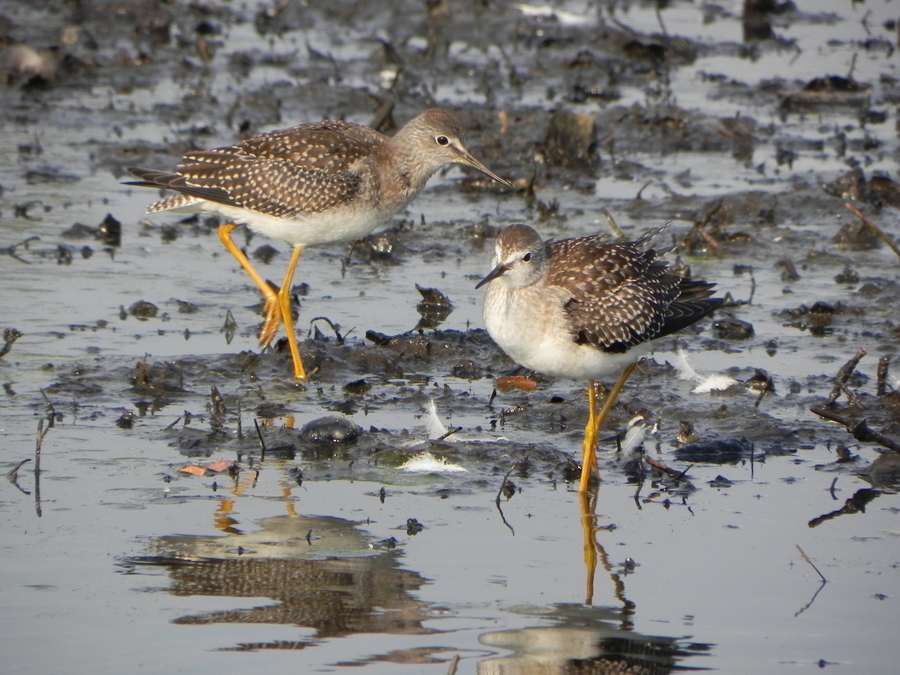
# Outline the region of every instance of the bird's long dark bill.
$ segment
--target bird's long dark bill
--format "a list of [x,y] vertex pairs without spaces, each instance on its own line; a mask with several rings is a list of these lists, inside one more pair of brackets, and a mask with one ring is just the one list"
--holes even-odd
[[498,265],[486,276],[480,281],[478,283],[475,288],[478,289],[486,284],[503,275],[508,269],[505,265]]
[[512,189],[513,187],[511,183],[495,174],[480,162],[470,155],[467,154],[460,157],[460,163],[470,166],[480,171],[506,187]]

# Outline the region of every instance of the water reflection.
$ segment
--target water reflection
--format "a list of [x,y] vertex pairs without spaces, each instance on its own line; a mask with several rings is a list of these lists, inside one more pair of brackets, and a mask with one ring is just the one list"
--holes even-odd
[[540,612],[540,618],[558,621],[558,625],[488,633],[480,636],[479,641],[489,647],[512,651],[510,655],[481,661],[477,669],[478,675],[545,675],[635,673],[654,675],[679,671],[700,669],[704,666],[684,664],[685,659],[710,653],[711,645],[689,642],[682,638],[647,636],[622,629],[623,609],[597,608],[578,605],[557,605],[550,614]]
[[[374,542],[362,524],[336,517],[298,515],[289,482],[280,483],[287,513],[244,524],[235,512],[235,499],[251,485],[252,477],[237,483],[233,495],[219,501],[213,520],[215,535],[166,535],[151,542],[146,555],[128,560],[133,565],[162,567],[168,576],[167,593],[184,597],[253,598],[252,605],[236,600],[224,609],[201,609],[173,619],[175,624],[269,624],[295,626],[311,631],[294,639],[274,639],[222,645],[225,651],[306,649],[324,639],[360,635],[444,635],[438,643],[384,651],[373,649],[374,654],[348,662],[356,666],[370,662],[438,664],[450,654],[459,652],[451,631],[445,632],[425,627],[425,621],[436,619],[436,607],[415,598],[426,579],[416,572],[401,568],[401,555],[390,540]],[[477,663],[477,673],[663,673],[700,667],[683,663],[690,657],[709,653],[711,646],[690,642],[687,637],[646,636],[633,631],[636,605],[626,597],[627,569],[612,563],[597,537],[604,529],[595,516],[598,492],[581,495],[580,505],[587,579],[586,603],[509,610],[535,619],[535,624],[521,629],[482,633],[478,640],[492,652]],[[610,579],[618,607],[591,607],[595,582],[605,585]],[[467,648],[468,658],[480,657]]]
[[[688,642],[683,638],[647,636],[631,631],[637,605],[626,597],[625,582],[627,571],[614,568],[604,547],[597,539],[597,534],[606,529],[598,524],[596,513],[599,490],[578,494],[584,541],[585,583],[585,601],[583,605],[558,605],[550,612],[535,610],[530,612],[541,618],[556,621],[558,625],[488,633],[478,637],[481,643],[494,648],[509,650],[513,654],[480,662],[477,671],[480,675],[563,675],[570,673],[639,673],[650,675],[701,668],[679,663],[688,657],[709,653],[711,645]],[[615,608],[592,607],[598,564],[612,582],[614,595],[622,606]]]
[[596,509],[599,493],[598,488],[590,492],[579,493],[579,502],[584,541],[584,556],[586,571],[586,587],[585,606],[590,607],[593,603],[595,577],[598,561],[602,563],[603,568],[608,574],[613,585],[615,596],[622,604],[621,616],[622,628],[626,629],[631,627],[631,618],[635,609],[634,603],[627,599],[622,575],[614,571],[604,547],[596,538],[597,533],[604,528],[597,525]]
[[399,569],[399,552],[390,548],[390,543],[375,546],[356,523],[339,518],[287,515],[260,519],[255,530],[245,535],[229,513],[227,499],[220,506],[215,522],[224,534],[213,536],[174,535],[161,537],[151,545],[151,555],[129,559],[134,564],[165,567],[171,580],[170,593],[181,596],[209,596],[243,598],[270,598],[273,603],[245,609],[204,612],[176,618],[177,624],[251,623],[296,625],[316,630],[311,638],[298,641],[235,645],[232,649],[294,649],[309,646],[320,639],[359,633],[380,633],[414,635],[431,633],[422,626],[426,605],[411,596],[426,582],[417,572]]

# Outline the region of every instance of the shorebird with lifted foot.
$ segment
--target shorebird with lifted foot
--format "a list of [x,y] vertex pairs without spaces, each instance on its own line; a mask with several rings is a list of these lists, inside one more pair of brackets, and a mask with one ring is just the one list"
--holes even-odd
[[[473,167],[507,187],[513,187],[474,158],[466,148],[458,121],[452,114],[441,109],[429,109],[412,119],[391,138],[367,126],[340,121],[322,121],[260,135],[226,147],[186,152],[174,172],[142,168],[128,168],[139,180],[126,185],[171,189],[177,193],[154,203],[146,210],[150,213],[165,211],[211,213],[225,218],[227,222],[219,227],[218,236],[264,295],[266,318],[259,336],[262,346],[270,344],[282,322],[285,326],[296,379],[306,379],[291,315],[291,284],[303,248],[347,242],[365,237],[409,205],[436,171],[450,163]],[[286,273],[277,291],[256,271],[230,235],[239,224],[245,224],[253,231],[288,243],[294,247]]]

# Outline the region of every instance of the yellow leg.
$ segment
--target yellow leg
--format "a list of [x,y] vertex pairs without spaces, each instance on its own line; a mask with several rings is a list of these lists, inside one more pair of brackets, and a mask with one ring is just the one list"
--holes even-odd
[[284,321],[294,366],[296,379],[306,379],[295,336],[290,308],[290,293],[292,281],[302,248],[298,246],[294,248],[285,279],[277,294],[272,288],[256,271],[245,254],[237,247],[230,234],[238,225],[228,222],[217,229],[220,240],[258,287],[265,299],[265,308],[266,318],[260,336],[260,342],[264,347],[270,344],[280,324]]
[[[230,233],[239,226],[233,223],[222,224],[218,229],[218,233],[220,240],[258,287],[265,299],[265,310],[267,315],[266,324],[263,330],[263,335],[269,329],[270,334],[265,342],[261,336],[261,342],[264,347],[268,345],[281,322],[281,311],[276,293],[272,288],[255,270],[247,257],[233,241]],[[274,323],[274,327],[269,328],[270,323]]]
[[303,248],[295,245],[287,271],[278,293],[282,316],[292,357],[296,379],[301,380],[307,377],[302,363],[293,323],[291,308],[291,291],[294,274]]
[[583,461],[579,492],[584,493],[588,492],[590,479],[592,470],[596,463],[595,447],[598,433],[626,382],[637,364],[630,364],[623,371],[612,390],[609,394],[598,416],[596,409],[596,394],[594,381],[589,381],[588,388],[589,419],[586,426],[583,447]]

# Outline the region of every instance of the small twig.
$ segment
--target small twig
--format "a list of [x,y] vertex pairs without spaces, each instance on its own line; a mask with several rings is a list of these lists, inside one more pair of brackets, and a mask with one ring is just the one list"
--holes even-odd
[[845,202],[844,206],[861,220],[865,226],[869,228],[888,245],[900,259],[900,248],[894,240],[876,225],[859,210],[848,202]]
[[339,327],[326,316],[317,316],[310,320],[309,324],[310,326],[309,334],[312,334],[312,329],[316,321],[324,321],[331,328],[335,335],[338,345],[343,345],[347,336],[355,329],[350,329],[347,333],[342,335],[339,330]]
[[838,498],[836,494],[836,484],[838,480],[838,477],[835,477],[832,482],[829,488],[829,491],[832,497],[832,499],[836,501]]
[[656,9],[656,16],[664,37],[668,38],[669,36],[665,25],[663,21],[661,13],[659,4],[657,2]]
[[771,377],[770,378],[767,374],[762,380],[760,389],[759,394],[754,404],[754,408],[759,408],[762,401],[767,394],[772,391],[774,387]]
[[842,393],[844,393],[848,400],[848,405],[855,407],[860,407],[861,405],[860,400],[856,394],[849,389],[845,384],[841,384],[840,389]]
[[55,419],[56,415],[55,408],[43,388],[40,391],[43,398],[46,404],[47,410],[47,415],[48,429],[54,426]]
[[507,521],[501,507],[501,497],[506,486],[510,475],[524,460],[524,458],[513,465],[505,475],[502,481],[495,500],[495,504],[501,516],[502,521],[512,533],[515,537],[515,530]]
[[828,581],[800,546],[795,544],[802,557],[817,573],[820,577],[824,584]]
[[782,275],[785,281],[797,281],[801,279],[801,276],[797,270],[796,266],[792,260],[788,258],[785,258],[778,262],[775,266],[784,268]]
[[164,431],[168,431],[172,429],[182,420],[183,416],[179,416],[170,424],[166,427],[165,426]]
[[832,405],[837,399],[844,388],[847,381],[861,360],[867,353],[867,349],[860,349],[857,354],[841,367],[837,374],[835,384],[827,400],[827,405]]
[[826,419],[842,424],[855,439],[864,442],[873,442],[878,444],[895,452],[900,453],[900,442],[899,442],[872,429],[868,425],[866,419],[856,422],[846,416],[842,415],[822,406],[811,406],[810,411]]
[[27,461],[33,461],[29,458],[20,462],[11,470],[6,475],[7,479],[21,492],[26,495],[30,495],[31,493],[23,488],[18,483],[18,471]]
[[506,486],[510,475],[516,469],[519,464],[518,462],[512,466],[506,474],[503,479],[495,499],[495,503],[499,505],[501,500],[501,497]]
[[887,381],[891,359],[891,355],[884,355],[879,360],[877,370],[877,396],[886,396],[889,392],[889,387]]
[[722,247],[720,243],[709,233],[701,226],[697,226],[699,227],[695,227],[696,231],[706,240],[708,244],[714,248],[716,252],[721,252]]
[[489,396],[488,408],[490,409],[492,406],[495,399],[497,395],[497,390],[495,386],[492,391],[490,398]]
[[40,238],[36,236],[32,236],[22,241],[7,247],[0,248],[0,254],[5,254],[10,256],[22,263],[27,264],[31,264],[30,262],[20,257],[16,252],[16,248],[24,245],[27,250],[28,246],[28,243],[35,240],[40,240]]
[[6,476],[11,482],[15,482],[18,478],[17,473],[20,468],[26,463],[32,459],[26,458],[18,463],[17,465],[6,474]]
[[617,223],[612,215],[606,208],[602,208],[601,212],[606,219],[609,227],[616,239],[620,241],[626,241],[626,236],[625,234]]
[[210,405],[210,428],[213,433],[219,433],[223,431],[226,414],[227,412],[224,399],[215,385],[211,386]]
[[[853,80],[853,73],[855,69],[857,57],[857,53],[854,52],[851,60],[851,64],[848,70],[847,79],[851,81]],[[861,23],[868,33],[868,30],[865,23],[868,15],[867,13],[862,19]]]
[[45,429],[44,426],[44,419],[39,420],[38,429],[36,440],[36,447],[35,452],[36,466],[35,471],[39,473],[39,459],[41,455],[42,445],[42,441],[49,431],[50,425]]
[[392,115],[394,108],[394,102],[389,99],[382,100],[371,122],[370,127],[382,132],[389,131],[396,127]]
[[258,438],[260,443],[261,449],[261,460],[265,460],[266,446],[260,427],[256,418],[254,418],[254,423]]
[[460,427],[452,427],[442,435],[436,439],[431,439],[435,442],[443,441],[450,436],[457,433],[462,430],[463,427],[459,426]]
[[687,470],[679,471],[668,466],[662,462],[646,455],[643,455],[643,460],[652,467],[664,472],[677,480],[680,480],[685,477]]
[[653,180],[649,180],[639,189],[633,201],[638,201],[643,199],[642,194],[644,190],[654,182]]
[[40,419],[38,426],[34,462],[34,467],[35,487],[34,492],[36,513],[38,517],[42,517],[42,511],[40,489],[40,479],[41,469],[40,465],[42,446],[42,442],[52,425],[49,422],[47,428],[44,428],[44,419]]
[[455,675],[460,658],[458,654],[455,654],[452,658],[448,670],[448,675]]

